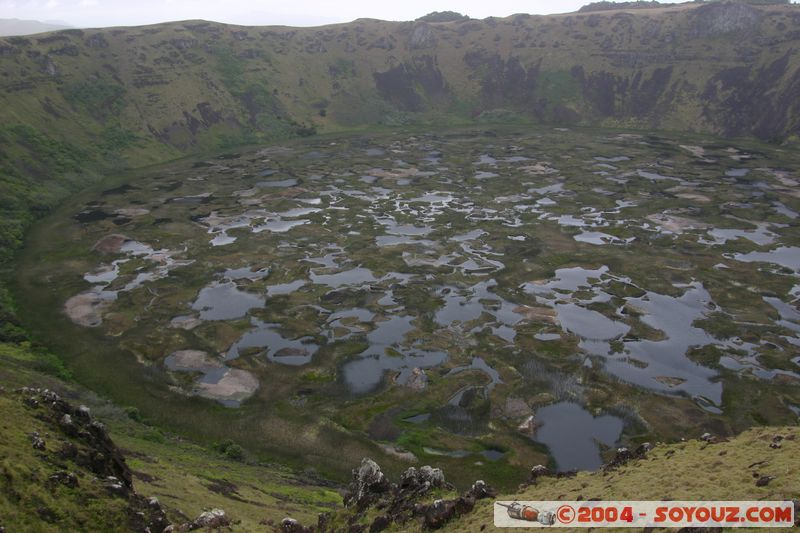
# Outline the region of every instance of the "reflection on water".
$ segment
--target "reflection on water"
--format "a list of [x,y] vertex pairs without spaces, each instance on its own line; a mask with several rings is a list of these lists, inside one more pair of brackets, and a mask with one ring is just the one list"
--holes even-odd
[[242,350],[254,348],[263,349],[262,353],[270,360],[277,363],[293,366],[307,365],[312,359],[318,348],[312,337],[303,337],[295,339],[288,339],[277,331],[278,325],[265,323],[253,318],[252,324],[255,328],[245,334],[227,351],[226,360],[231,360],[240,357]]
[[719,405],[722,401],[722,383],[716,379],[718,374],[713,370],[691,361],[686,355],[690,347],[700,347],[717,343],[715,339],[700,328],[693,326],[694,322],[706,316],[710,309],[711,296],[701,284],[696,282],[688,286],[682,297],[676,298],[652,292],[640,298],[629,298],[627,302],[645,313],[640,320],[649,326],[664,333],[665,339],[658,341],[645,340],[624,342],[626,351],[634,359],[648,363],[645,368],[625,363],[618,359],[609,359],[606,363],[607,370],[621,378],[645,387],[668,392],[676,388],[687,392],[694,396],[704,396]]
[[600,443],[609,447],[614,446],[620,437],[624,425],[621,419],[611,415],[594,416],[578,404],[566,401],[543,407],[536,412],[535,420],[542,425],[536,429],[535,440],[547,445],[556,462],[558,471],[583,470],[597,470],[603,463],[598,445]]
[[263,297],[240,290],[233,281],[225,283],[214,283],[202,289],[192,306],[193,310],[200,311],[200,318],[204,320],[230,320],[244,317],[251,309],[263,307],[266,301]]
[[293,178],[288,178],[290,179],[267,181],[261,181],[256,184],[257,187],[266,188],[277,188],[292,187],[298,185],[298,180]]
[[271,285],[267,287],[267,295],[271,297],[272,296],[285,295],[290,294],[301,288],[307,284],[304,280],[296,280],[291,282],[282,284]]
[[[375,329],[368,333],[366,337],[368,348],[354,359],[344,364],[342,368],[343,379],[352,393],[359,394],[370,392],[379,386],[386,371],[398,371],[397,383],[404,384],[408,379],[413,368],[425,369],[440,365],[447,360],[447,355],[441,352],[410,348],[403,346],[406,334],[413,330],[413,317],[405,316],[393,316],[384,321],[376,322]],[[387,351],[391,348],[393,353]]]
[[331,274],[318,274],[312,270],[309,277],[314,284],[326,285],[335,289],[344,286],[354,286],[377,282],[379,278],[375,278],[371,270],[360,267]]
[[[729,346],[730,342],[719,341],[693,324],[710,313],[711,297],[702,284],[695,282],[686,286],[683,296],[675,297],[647,291],[640,297],[628,297],[624,299],[626,307],[635,310],[638,320],[664,335],[660,340],[627,339],[631,326],[622,320],[626,316],[617,313],[618,320],[587,307],[590,303],[607,302],[613,298],[603,290],[609,282],[630,284],[630,279],[612,276],[606,266],[596,269],[577,267],[557,270],[554,280],[523,284],[522,289],[556,310],[558,321],[564,330],[581,337],[579,345],[586,353],[603,358],[605,371],[627,382],[664,393],[686,392],[692,396],[705,399],[704,404],[712,409],[721,402],[722,386],[716,371],[696,363],[687,356],[690,348],[718,344]],[[585,290],[590,296],[583,300],[573,298],[564,304],[561,297]],[[612,347],[611,340],[621,345],[622,349]],[[740,349],[745,346],[738,344],[733,347]]]
[[627,324],[609,319],[604,315],[596,311],[590,310],[572,303],[567,304],[557,304],[555,307],[558,313],[558,319],[564,329],[581,337],[588,340],[600,340],[605,341],[614,339],[626,334],[631,329]]
[[785,247],[780,247],[768,252],[752,252],[745,254],[738,253],[734,255],[734,259],[743,262],[760,262],[776,264],[786,268],[792,270],[796,273],[800,274],[800,247]]

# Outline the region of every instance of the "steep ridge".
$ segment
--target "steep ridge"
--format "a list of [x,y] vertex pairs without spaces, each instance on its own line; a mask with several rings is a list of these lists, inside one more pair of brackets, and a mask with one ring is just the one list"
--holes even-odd
[[630,10],[613,10],[551,16],[518,15],[503,19],[397,22],[362,19],[350,23],[316,28],[242,27],[198,21],[180,22],[145,27],[61,31],[38,37],[0,40],[4,124],[24,123],[55,136],[81,128],[100,151],[124,148],[133,155],[137,144],[157,143],[170,152],[244,139],[258,133],[276,135],[305,132],[301,125],[326,129],[424,120],[465,119],[508,110],[535,121],[704,131],[724,135],[753,135],[767,140],[797,133],[798,62],[795,49],[800,35],[800,12],[793,6],[764,6],[717,2]]

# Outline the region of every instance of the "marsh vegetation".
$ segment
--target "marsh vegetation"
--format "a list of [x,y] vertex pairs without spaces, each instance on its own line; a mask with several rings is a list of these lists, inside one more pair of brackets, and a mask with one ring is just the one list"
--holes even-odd
[[598,467],[607,448],[623,443],[735,432],[756,424],[786,424],[798,420],[800,372],[800,235],[797,230],[799,205],[796,155],[760,144],[600,130],[504,128],[487,131],[398,132],[367,136],[327,136],[175,163],[109,182],[71,200],[34,230],[17,273],[22,315],[39,337],[64,355],[77,378],[123,405],[135,406],[150,418],[207,441],[230,438],[253,454],[314,464],[326,473],[341,474],[367,454],[397,470],[413,461],[444,466],[456,482],[481,478],[510,487],[531,464],[548,462],[562,470]]

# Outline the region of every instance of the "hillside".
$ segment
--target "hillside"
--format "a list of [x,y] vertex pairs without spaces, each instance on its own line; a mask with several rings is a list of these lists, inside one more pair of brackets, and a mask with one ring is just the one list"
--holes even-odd
[[[458,500],[458,493],[446,483],[447,472],[430,488],[424,488],[425,469],[417,470],[421,486],[406,476],[398,488],[372,486],[363,496],[363,506],[344,507],[338,490],[310,476],[299,476],[274,465],[257,464],[233,450],[223,451],[198,447],[140,421],[135,410],[123,410],[56,376],[65,372],[56,359],[30,348],[0,345],[0,409],[4,413],[2,426],[4,438],[0,446],[0,527],[15,526],[8,531],[56,531],[65,530],[120,531],[162,530],[167,524],[193,529],[205,512],[222,508],[229,531],[276,531],[286,516],[304,525],[321,525],[319,531],[365,530],[386,515],[393,519],[392,531],[421,531],[435,523],[445,531],[484,531],[492,528],[492,488],[474,488],[461,496],[461,516],[440,515],[429,510],[434,499]],[[788,500],[800,496],[797,427],[754,428],[732,439],[693,440],[674,444],[658,444],[642,458],[599,471],[564,477],[540,477],[514,494],[495,495],[502,500],[650,499]],[[755,483],[763,477],[770,478],[764,486]],[[73,420],[65,422],[64,413],[70,412]]]
[[405,124],[454,124],[475,121],[515,121],[691,131],[784,140],[798,133],[800,11],[794,5],[751,5],[744,3],[709,3],[547,16],[520,15],[480,20],[445,17],[446,22],[390,22],[362,19],[346,24],[314,28],[242,27],[193,20],[142,27],[62,31],[34,37],[0,38],[0,189],[3,197],[0,248],[5,255],[19,243],[26,223],[61,197],[93,180],[92,171],[136,167],[206,150],[324,131]]
[[[694,440],[668,445],[658,445],[642,459],[634,459],[618,467],[596,472],[583,472],[574,477],[556,478],[539,478],[536,482],[514,494],[502,495],[497,499],[525,501],[599,499],[606,500],[706,500],[739,501],[744,500],[797,501],[800,494],[800,462],[795,458],[798,452],[800,431],[795,427],[761,428],[750,430],[730,440]],[[492,502],[479,502],[476,512],[452,524],[447,530],[468,532],[481,531],[493,522]]]
[[339,504],[341,498],[334,487],[315,479],[312,475],[301,476],[275,465],[256,464],[235,448],[220,446],[214,449],[197,446],[143,423],[135,409],[123,410],[85,390],[58,377],[65,372],[56,359],[32,348],[0,344],[0,403],[3,437],[0,447],[0,526],[12,531],[141,531],[146,527],[159,532],[169,523],[177,526],[194,521],[204,512],[221,507],[239,532],[262,529],[290,514],[307,521]]
[[157,145],[164,151],[150,153],[151,158],[267,135],[302,133],[297,124],[324,129],[417,121],[468,120],[487,113],[514,112],[534,121],[700,131],[728,135],[754,135],[765,140],[797,133],[796,101],[798,81],[796,51],[800,14],[794,6],[754,6],[742,3],[712,3],[547,16],[518,15],[504,19],[392,22],[362,19],[352,23],[314,28],[242,27],[199,21],[178,22],[145,27],[63,31],[35,38],[6,38],[2,44],[4,124],[24,123],[58,138],[85,129],[82,137],[70,137],[71,142],[94,141],[99,153],[118,151],[140,158],[140,149]]

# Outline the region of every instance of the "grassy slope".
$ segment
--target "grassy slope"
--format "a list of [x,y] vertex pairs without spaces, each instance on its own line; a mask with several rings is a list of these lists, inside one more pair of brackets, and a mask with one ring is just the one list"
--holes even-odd
[[[559,479],[543,478],[538,483],[516,494],[500,494],[499,500],[574,500],[596,498],[607,500],[788,500],[800,498],[800,427],[756,428],[745,432],[729,441],[715,444],[694,440],[676,444],[657,446],[644,460],[634,461],[612,472],[580,473],[576,477]],[[449,524],[445,530],[452,531],[475,532],[493,528],[493,509],[491,501],[481,501],[473,514]],[[766,487],[756,487],[754,475],[756,471],[760,475],[775,476]],[[776,434],[786,437],[780,449],[771,449],[769,445]]]
[[[113,439],[123,450],[134,475],[134,489],[144,497],[156,496],[167,509],[168,516],[176,524],[196,518],[206,508],[223,508],[237,524],[234,530],[243,531],[264,530],[258,522],[277,521],[290,515],[307,522],[315,522],[318,513],[329,509],[342,501],[337,491],[275,465],[264,465],[230,460],[213,450],[202,448],[168,435],[150,426],[133,420],[120,409],[84,390],[51,375],[64,372],[57,360],[22,346],[0,344],[0,429],[3,435],[0,446],[0,526],[13,527],[10,531],[118,531],[126,521],[126,505],[123,499],[110,496],[99,483],[92,481],[93,475],[74,463],[59,464],[49,454],[38,452],[31,447],[30,433],[37,430],[48,442],[55,441],[54,428],[34,416],[35,412],[24,406],[14,389],[23,386],[44,387],[55,390],[75,404],[85,404],[91,407],[95,418],[106,424]],[[81,481],[77,488],[52,487],[45,482],[51,474],[63,469],[76,472]]]
[[[113,439],[124,451],[135,474],[135,490],[145,496],[155,496],[166,506],[170,519],[178,523],[197,516],[202,510],[214,507],[224,508],[235,521],[234,531],[262,531],[267,521],[278,522],[283,516],[293,516],[305,524],[315,524],[317,513],[336,507],[341,500],[337,492],[301,478],[277,466],[249,464],[226,459],[217,453],[165,435],[156,429],[130,419],[123,411],[53,375],[65,373],[57,360],[25,347],[0,344],[0,428],[5,436],[0,442],[0,525],[13,526],[15,531],[53,531],[74,530],[117,531],[127,520],[125,501],[109,495],[100,484],[91,481],[92,475],[73,464],[66,465],[80,477],[79,488],[51,487],[44,480],[63,467],[44,460],[30,445],[29,433],[37,431],[48,439],[53,429],[37,419],[12,391],[19,386],[28,385],[53,388],[75,403],[89,404],[95,416],[108,425]],[[710,445],[699,441],[657,446],[645,460],[635,461],[610,473],[582,473],[573,478],[558,479],[546,478],[519,493],[499,495],[500,499],[539,500],[592,498],[615,499],[717,499],[728,500],[755,499],[785,500],[800,497],[800,427],[752,429],[729,441]],[[446,531],[483,531],[492,528],[492,502],[481,501],[473,513],[446,525]],[[754,472],[776,477],[767,487],[755,487]],[[768,448],[775,434],[786,436],[778,450]],[[402,529],[417,532],[421,527],[415,522]]]

